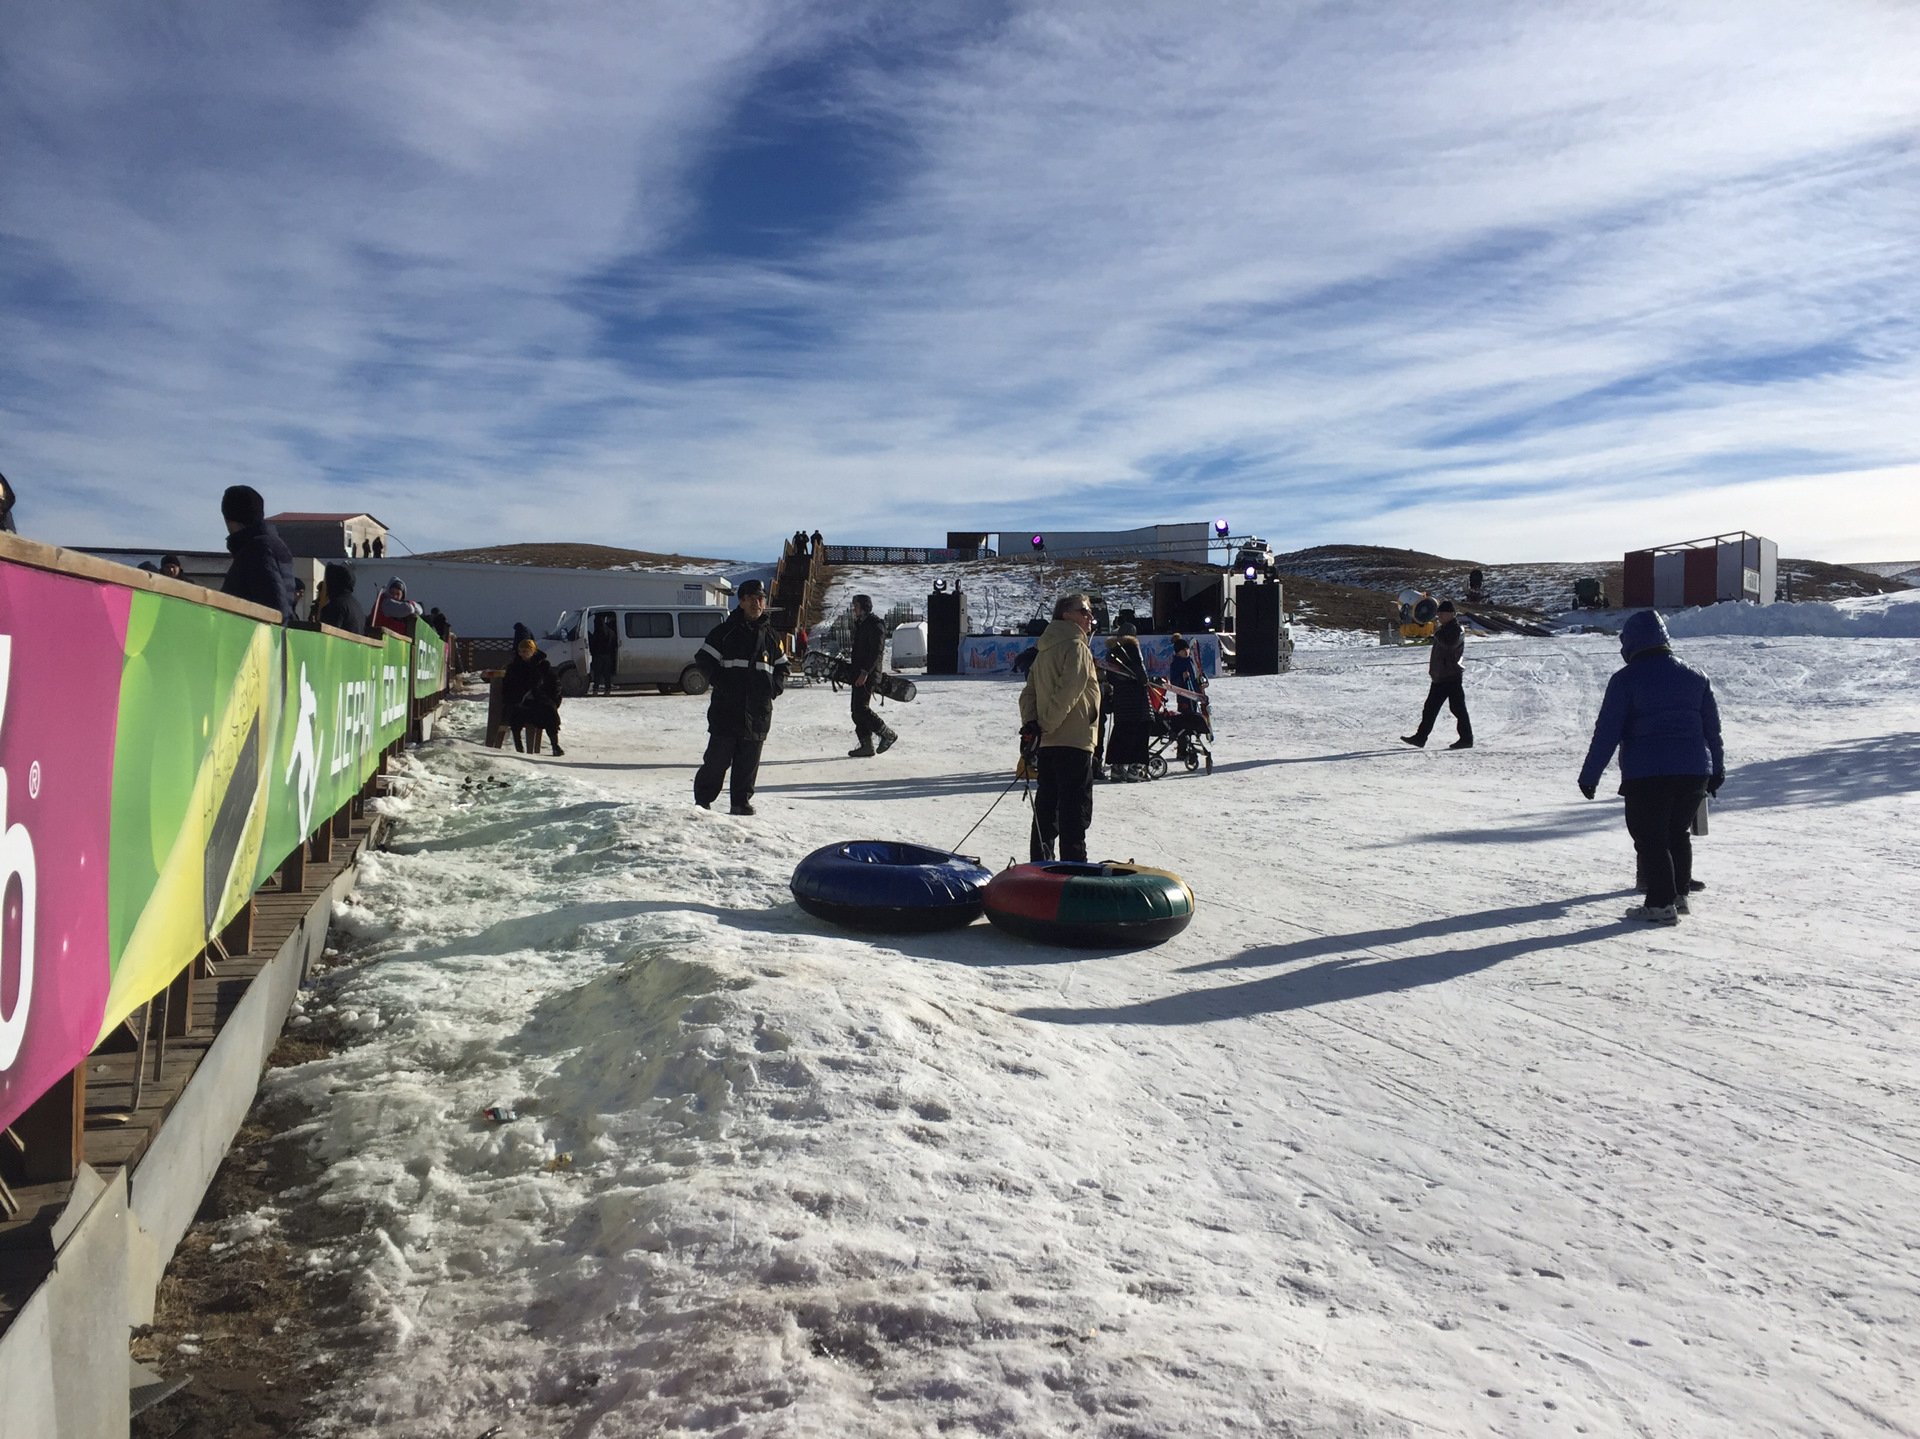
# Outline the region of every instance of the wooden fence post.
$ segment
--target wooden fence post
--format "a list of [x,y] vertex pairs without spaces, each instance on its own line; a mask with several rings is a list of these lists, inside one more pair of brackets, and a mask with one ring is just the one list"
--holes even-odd
[[63,1182],[72,1180],[83,1157],[86,1061],[55,1083],[44,1095],[16,1119],[11,1127],[24,1147],[23,1164],[27,1183]]
[[283,863],[279,871],[282,890],[290,893],[303,891],[305,886],[306,847],[303,843],[296,846]]
[[221,945],[229,955],[243,955],[251,952],[255,908],[253,900],[250,896],[246,904],[228,925],[223,928],[219,936]]

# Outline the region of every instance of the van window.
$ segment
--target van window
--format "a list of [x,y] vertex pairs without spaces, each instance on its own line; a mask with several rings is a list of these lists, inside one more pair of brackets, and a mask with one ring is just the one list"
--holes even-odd
[[683,611],[679,613],[679,633],[682,638],[705,638],[726,616],[726,612],[715,608],[696,611]]
[[625,616],[625,633],[628,638],[670,638],[673,634],[673,616],[666,612],[627,612]]

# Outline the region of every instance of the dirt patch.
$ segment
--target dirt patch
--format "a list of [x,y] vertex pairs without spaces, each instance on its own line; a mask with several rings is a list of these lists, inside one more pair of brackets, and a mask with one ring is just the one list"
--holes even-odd
[[[133,1420],[133,1439],[244,1439],[295,1434],[315,1415],[314,1397],[325,1392],[366,1340],[357,1333],[348,1278],[315,1275],[299,1262],[307,1247],[359,1227],[359,1216],[319,1210],[300,1193],[323,1173],[303,1137],[293,1133],[309,1116],[295,1104],[256,1102],[232,1144],[157,1290],[154,1323],[134,1332],[132,1356],[166,1377],[192,1376],[188,1387]],[[302,1063],[336,1052],[343,1038],[317,1023],[283,1035],[269,1061],[270,1069]],[[280,1214],[271,1238],[249,1240],[234,1221],[268,1207]]]
[[419,559],[576,569],[610,569],[627,568],[668,571],[722,568],[737,563],[724,559],[640,551],[589,543],[560,542],[552,543],[527,543],[426,553],[414,557]]
[[1847,566],[1802,559],[1781,558],[1778,562],[1778,576],[1785,597],[1795,602],[1831,601],[1868,595],[1890,593],[1914,588],[1905,582]]

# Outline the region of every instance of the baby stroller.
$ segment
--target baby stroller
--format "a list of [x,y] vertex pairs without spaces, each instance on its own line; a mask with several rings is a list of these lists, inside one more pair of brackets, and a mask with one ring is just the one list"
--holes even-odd
[[1204,766],[1206,773],[1211,774],[1214,761],[1207,743],[1213,738],[1210,717],[1210,699],[1203,694],[1197,703],[1188,701],[1191,708],[1168,707],[1165,692],[1160,686],[1150,686],[1149,697],[1155,712],[1154,734],[1150,744],[1147,772],[1150,779],[1157,779],[1166,775],[1169,765],[1168,750],[1190,773]]

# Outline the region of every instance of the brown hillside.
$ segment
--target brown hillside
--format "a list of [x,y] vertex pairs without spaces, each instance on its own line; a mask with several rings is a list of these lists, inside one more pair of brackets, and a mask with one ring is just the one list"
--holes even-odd
[[736,563],[725,559],[655,553],[581,542],[518,543],[514,544],[419,554],[416,558],[507,565],[584,569],[612,569],[679,570],[720,568]]

